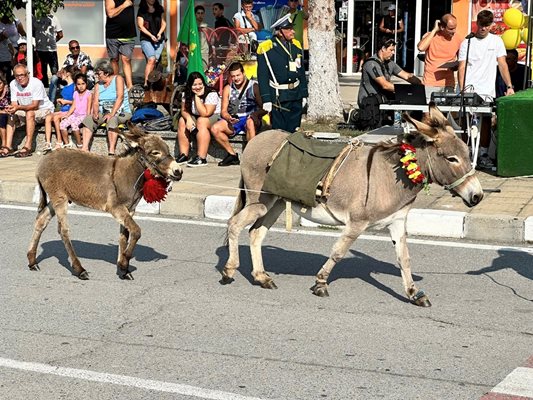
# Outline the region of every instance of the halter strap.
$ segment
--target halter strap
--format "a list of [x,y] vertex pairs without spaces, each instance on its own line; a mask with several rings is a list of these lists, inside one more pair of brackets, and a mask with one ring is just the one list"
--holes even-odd
[[473,168],[468,172],[466,173],[461,177],[454,182],[448,185],[445,185],[442,187],[446,190],[451,190],[453,189],[464,182],[468,177],[474,175],[475,171],[475,169]]
[[[442,185],[442,187],[446,190],[451,190],[463,183],[467,178],[475,174],[475,169],[471,167],[471,170],[466,173],[462,176],[452,183],[447,185]],[[433,177],[432,167],[431,162],[431,157],[428,150],[426,148],[427,158],[428,156],[429,172],[429,177]]]

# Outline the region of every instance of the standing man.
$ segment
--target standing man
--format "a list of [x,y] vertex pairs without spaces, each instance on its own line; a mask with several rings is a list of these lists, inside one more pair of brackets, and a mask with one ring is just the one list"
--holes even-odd
[[424,35],[417,46],[418,50],[425,53],[424,77],[423,77],[426,93],[426,98],[429,103],[432,92],[454,92],[455,88],[454,69],[440,67],[446,63],[456,61],[458,52],[462,41],[462,37],[455,35],[457,27],[457,18],[451,14],[444,14],[440,20],[435,21],[435,25],[433,29]]
[[289,13],[274,23],[271,28],[275,33],[275,37],[260,44],[258,50],[258,74],[259,86],[264,110],[271,113],[271,123],[273,129],[282,129],[288,132],[294,132],[300,127],[303,108],[307,104],[308,90],[305,72],[303,64],[303,53],[301,45],[294,37],[294,28]]
[[304,25],[304,21],[309,19],[309,15],[306,10],[302,7],[300,7],[300,0],[288,0],[287,5],[288,9],[287,13],[291,15],[291,19],[293,23],[294,27],[294,38],[299,41],[303,49],[304,40],[303,37]]
[[218,2],[213,4],[212,11],[213,15],[215,18],[215,26],[214,24],[215,29],[220,27],[233,28],[233,24],[224,16],[224,5]]
[[133,2],[132,0],[105,0],[105,7],[107,19],[105,28],[106,32],[106,45],[109,58],[115,75],[119,74],[119,55],[122,62],[124,76],[127,88],[130,89],[133,85],[131,60],[137,34]]
[[[493,22],[493,14],[488,10],[483,10],[478,13],[476,22],[477,30],[474,37],[466,39],[462,42],[459,53],[459,61],[458,78],[460,90],[470,90],[485,98],[492,99],[496,97],[495,87],[497,66],[506,87],[505,96],[514,94],[514,90],[506,61],[507,53],[502,39],[498,36],[490,33]],[[479,152],[477,164],[480,168],[490,168],[494,166],[488,155],[488,150],[490,143],[491,115],[481,117]],[[470,42],[470,47],[467,61],[467,49]],[[465,66],[468,60],[468,67]]]
[[[35,48],[41,62],[43,76],[42,80],[44,87],[49,88],[48,71],[49,67],[51,75],[56,75],[59,68],[58,66],[57,43],[63,36],[62,28],[56,16],[51,14],[50,10],[39,18],[33,17],[33,30],[35,38]],[[52,98],[52,102],[56,99]]]
[[[1,153],[0,157],[5,157],[10,155],[14,155],[18,158],[24,158],[32,155],[33,136],[36,122],[40,123],[44,121],[47,115],[53,112],[54,107],[47,95],[43,83],[38,79],[34,77],[30,77],[26,65],[18,64],[13,69],[15,79],[10,83],[11,103],[6,109],[9,115],[6,133],[7,138]],[[26,125],[26,136],[23,148],[15,152],[12,147],[16,121]]]
[[239,62],[233,62],[228,69],[231,83],[225,86],[222,94],[221,119],[212,126],[211,131],[214,138],[228,154],[218,165],[223,166],[238,165],[240,162],[237,154],[229,142],[229,138],[239,134],[245,134],[248,142],[255,136],[261,125],[261,118],[267,113],[262,108],[262,103],[258,85],[256,81],[247,79],[245,74],[243,65]]
[[404,24],[402,19],[397,20],[396,12],[396,8],[394,4],[392,4],[387,8],[388,14],[383,17],[378,28],[383,36],[389,39],[395,39],[395,35],[397,35],[397,38],[400,39],[400,33],[404,33]]
[[204,70],[208,68],[209,64],[210,48],[207,38],[206,32],[204,30],[207,26],[204,20],[205,18],[205,9],[203,5],[199,5],[194,8],[196,21],[197,21],[198,30],[201,44],[201,52]]
[[361,83],[358,95],[358,102],[360,123],[363,129],[374,129],[382,125],[385,114],[379,109],[379,105],[383,103],[388,99],[392,99],[394,95],[394,85],[391,80],[393,75],[398,77],[412,84],[421,84],[420,79],[413,74],[405,71],[396,64],[392,59],[394,55],[396,44],[393,39],[389,39],[382,37],[378,42],[378,51],[364,63],[362,71]]

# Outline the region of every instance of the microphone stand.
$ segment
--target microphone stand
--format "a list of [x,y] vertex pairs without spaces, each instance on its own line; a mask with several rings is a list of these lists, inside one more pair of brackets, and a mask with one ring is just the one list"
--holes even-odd
[[[475,168],[477,161],[477,153],[478,147],[476,143],[474,143],[474,139],[471,135],[470,123],[466,112],[466,105],[464,100],[466,87],[467,87],[466,82],[468,63],[469,59],[469,55],[471,40],[475,35],[471,32],[467,37],[468,42],[465,62],[465,66],[463,80],[463,87],[461,91],[460,102],[460,109],[462,112],[465,119],[465,122],[463,130],[463,134],[464,138],[469,138],[471,141],[471,146],[473,151],[472,158],[472,167]],[[479,140],[479,137],[476,139]]]

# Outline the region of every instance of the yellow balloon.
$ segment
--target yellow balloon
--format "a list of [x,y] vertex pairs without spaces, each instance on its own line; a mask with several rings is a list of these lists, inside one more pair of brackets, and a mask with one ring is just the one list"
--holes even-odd
[[507,50],[514,49],[520,44],[521,40],[520,34],[520,30],[516,29],[509,29],[504,32],[501,36],[502,39]]
[[503,20],[506,25],[513,29],[518,29],[522,27],[524,23],[524,14],[519,10],[515,8],[510,8],[505,11],[505,12],[503,16]]
[[521,31],[521,38],[523,42],[527,43],[528,37],[528,28],[523,28]]

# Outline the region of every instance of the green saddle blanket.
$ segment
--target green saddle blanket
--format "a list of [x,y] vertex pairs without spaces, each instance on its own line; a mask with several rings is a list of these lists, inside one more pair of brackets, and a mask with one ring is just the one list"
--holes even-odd
[[304,133],[298,132],[290,135],[287,141],[274,160],[267,174],[262,190],[269,192],[290,200],[312,207],[317,206],[316,193],[318,184],[330,168],[335,159],[346,146],[347,142],[327,142],[308,137]]

